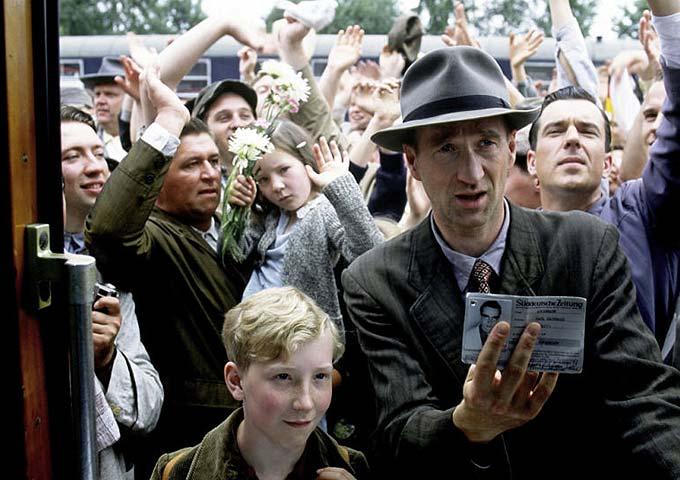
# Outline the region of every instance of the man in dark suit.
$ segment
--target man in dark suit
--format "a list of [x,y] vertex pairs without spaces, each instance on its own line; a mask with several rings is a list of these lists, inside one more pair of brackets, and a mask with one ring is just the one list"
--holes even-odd
[[[537,212],[515,207],[503,198],[504,184],[515,153],[515,131],[535,119],[536,111],[517,111],[509,106],[502,72],[491,56],[467,46],[432,51],[414,63],[403,79],[401,97],[403,124],[377,133],[372,139],[383,147],[404,152],[413,177],[421,180],[432,204],[432,214],[416,228],[358,258],[343,275],[346,303],[367,360],[377,414],[372,460],[380,478],[442,478],[578,478],[584,475],[618,479],[641,473],[656,479],[680,478],[680,375],[661,361],[658,345],[639,317],[627,262],[617,245],[616,229],[580,212],[566,214]],[[525,295],[573,295],[588,299],[583,374],[558,376],[554,374],[526,371],[541,326],[534,322],[527,325],[506,368],[500,373],[495,366],[509,334],[509,324],[503,320],[494,327],[475,364],[468,369],[461,361],[464,308],[463,295],[469,291]]]

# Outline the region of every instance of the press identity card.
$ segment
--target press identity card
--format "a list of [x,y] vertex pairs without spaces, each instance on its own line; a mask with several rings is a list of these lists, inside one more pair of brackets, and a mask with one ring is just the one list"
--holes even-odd
[[545,296],[521,296],[475,293],[467,293],[466,298],[462,358],[463,363],[475,363],[488,334],[498,321],[507,321],[511,327],[510,336],[501,354],[498,364],[499,368],[505,367],[517,343],[527,324],[537,321],[541,326],[541,331],[528,366],[528,370],[567,373],[580,373],[583,365],[586,299],[581,297]]

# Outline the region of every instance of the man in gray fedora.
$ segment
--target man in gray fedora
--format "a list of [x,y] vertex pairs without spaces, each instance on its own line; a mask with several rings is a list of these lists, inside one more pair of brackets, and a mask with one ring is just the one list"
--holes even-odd
[[[510,107],[502,73],[494,59],[482,51],[471,47],[453,47],[432,51],[415,62],[404,75],[401,93],[403,124],[375,133],[372,140],[386,149],[404,151],[411,174],[422,182],[433,211],[419,226],[361,256],[342,275],[346,304],[367,361],[377,416],[371,458],[378,478],[598,478],[632,478],[642,474],[655,479],[680,479],[680,374],[662,363],[656,341],[640,319],[626,258],[618,247],[616,229],[578,211],[569,214],[537,212],[514,206],[503,197],[506,178],[516,153],[515,131],[535,119],[537,110],[520,111]],[[541,326],[533,321],[523,331],[507,367],[500,373],[495,365],[510,334],[508,323],[500,320],[492,330],[474,367],[461,363],[465,293],[472,291],[521,295],[567,295],[587,298],[584,366],[582,374],[566,375],[526,370]]]
[[119,161],[125,157],[126,153],[121,144],[119,134],[119,125],[118,120],[124,96],[124,91],[115,81],[116,76],[125,77],[125,72],[121,62],[117,57],[104,57],[97,73],[83,75],[80,79],[88,90],[92,90],[94,97],[94,112],[99,136],[104,143],[107,158]]

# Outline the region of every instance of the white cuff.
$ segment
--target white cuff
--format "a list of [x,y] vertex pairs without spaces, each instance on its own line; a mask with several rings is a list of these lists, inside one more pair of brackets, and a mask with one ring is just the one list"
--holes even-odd
[[162,126],[156,123],[152,123],[148,128],[146,128],[141,138],[143,140],[152,147],[167,157],[173,157],[180,143],[179,138],[171,134]]

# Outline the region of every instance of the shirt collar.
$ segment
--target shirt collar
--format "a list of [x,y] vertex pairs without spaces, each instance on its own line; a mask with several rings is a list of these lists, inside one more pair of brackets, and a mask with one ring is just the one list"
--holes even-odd
[[445,241],[439,231],[434,221],[433,215],[430,216],[430,222],[432,231],[436,240],[453,269],[457,284],[461,292],[465,293],[471,272],[474,264],[477,259],[481,259],[490,265],[496,274],[500,276],[500,267],[506,243],[510,220],[510,210],[506,199],[503,200],[504,209],[504,220],[500,232],[488,250],[479,257],[472,257],[453,250]]
[[203,231],[197,228],[192,226],[192,229],[198,233],[210,246],[217,253],[218,237],[219,236],[214,218],[211,218],[211,223],[209,228],[207,231]]
[[68,253],[81,254],[86,254],[87,250],[85,245],[84,234],[83,232],[68,232],[64,231],[64,251]]
[[598,200],[591,205],[588,209],[587,212],[594,215],[599,216],[604,208],[607,201],[609,197],[603,193]]

